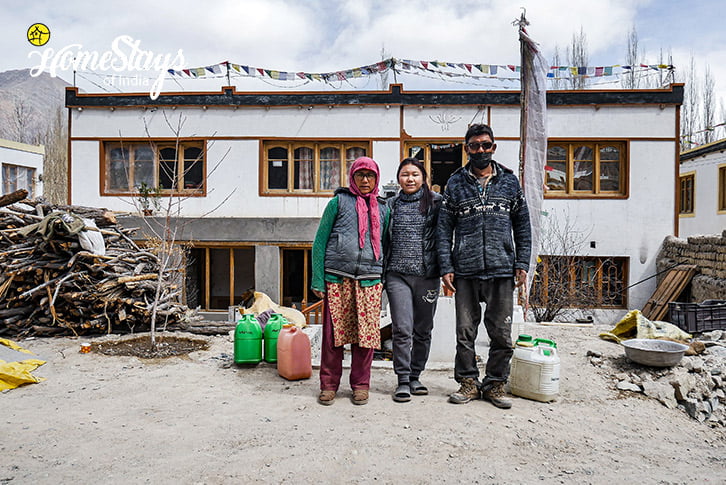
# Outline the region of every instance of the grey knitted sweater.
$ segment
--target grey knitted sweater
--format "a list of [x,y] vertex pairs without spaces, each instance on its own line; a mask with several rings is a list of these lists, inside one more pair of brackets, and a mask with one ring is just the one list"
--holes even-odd
[[423,188],[412,194],[400,192],[393,209],[394,216],[391,222],[391,248],[390,259],[387,265],[387,270],[402,274],[418,276],[425,276],[425,270],[423,258],[423,238],[426,215],[420,213],[420,201],[423,195]]

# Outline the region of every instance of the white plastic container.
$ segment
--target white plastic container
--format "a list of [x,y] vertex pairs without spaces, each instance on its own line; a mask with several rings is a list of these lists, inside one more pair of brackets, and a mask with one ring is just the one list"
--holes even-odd
[[555,399],[559,392],[560,362],[554,342],[542,339],[535,339],[534,348],[516,347],[513,354],[509,381],[511,393],[518,396],[543,402],[549,402]]
[[524,333],[525,329],[525,323],[523,310],[520,305],[514,305],[511,323],[511,327],[512,331],[511,335],[512,337],[512,342],[515,342],[520,334]]

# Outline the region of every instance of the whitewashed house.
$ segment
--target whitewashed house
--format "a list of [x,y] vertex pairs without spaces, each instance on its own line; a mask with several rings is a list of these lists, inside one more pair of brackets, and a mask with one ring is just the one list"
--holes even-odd
[[42,196],[42,172],[45,150],[43,146],[32,145],[8,140],[0,139],[0,183],[3,195],[22,189],[27,189],[30,198]]
[[[388,91],[342,92],[237,92],[229,86],[218,92],[162,94],[154,101],[146,94],[81,94],[74,87],[66,90],[66,104],[70,112],[69,203],[127,211],[140,183],[161,187],[162,197],[175,191],[190,196],[183,204],[184,238],[193,246],[187,274],[187,304],[218,311],[238,302],[242,292],[252,286],[285,304],[315,300],[309,289],[311,245],[320,216],[335,187],[346,183],[347,166],[359,155],[372,156],[382,168],[382,184],[394,181],[398,161],[409,155],[423,159],[435,184],[444,186],[449,175],[464,162],[462,139],[469,123],[482,122],[492,125],[498,146],[495,159],[518,171],[520,100],[518,91],[443,91],[409,92],[394,84]],[[678,179],[678,122],[684,87],[678,84],[664,89],[548,92],[549,156],[544,206],[547,217],[575,219],[588,239],[571,277],[591,284],[601,297],[602,307],[620,311],[641,307],[654,289],[654,278],[626,290],[631,285],[655,273],[655,258],[664,236],[677,233],[676,198]],[[126,223],[138,226],[138,219]]]
[[726,228],[726,138],[680,153],[680,183],[678,212],[680,229],[679,236],[684,237],[695,235],[720,235]]

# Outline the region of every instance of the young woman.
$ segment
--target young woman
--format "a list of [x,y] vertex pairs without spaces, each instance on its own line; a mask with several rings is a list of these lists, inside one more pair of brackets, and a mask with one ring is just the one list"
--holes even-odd
[[398,402],[410,402],[411,394],[426,395],[429,390],[418,380],[428,360],[433,322],[440,285],[435,238],[441,196],[429,189],[426,170],[420,160],[406,157],[399,165],[397,176],[401,189],[399,194],[387,201],[392,213],[389,234],[390,245],[387,252],[386,271],[386,289],[391,309],[393,342],[393,366],[399,382],[392,398]]
[[350,385],[353,391],[353,404],[367,404],[370,384],[370,372],[374,349],[380,348],[380,317],[383,263],[383,237],[386,232],[389,212],[384,200],[378,198],[379,167],[370,157],[360,157],[352,164],[349,175],[349,188],[338,188],[325,209],[313,245],[313,271],[312,288],[315,294],[324,300],[323,335],[321,349],[319,404],[333,405],[342,375],[343,345],[351,344],[352,358],[350,376]]

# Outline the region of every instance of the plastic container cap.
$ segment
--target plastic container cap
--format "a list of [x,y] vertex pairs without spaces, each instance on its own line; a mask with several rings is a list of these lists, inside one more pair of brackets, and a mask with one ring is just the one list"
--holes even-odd
[[532,336],[524,334],[520,334],[518,337],[517,341],[515,343],[516,346],[523,347],[533,347],[534,345]]

